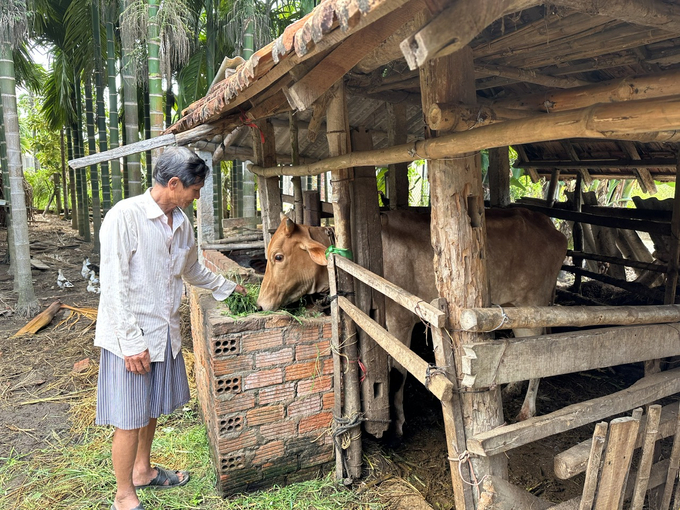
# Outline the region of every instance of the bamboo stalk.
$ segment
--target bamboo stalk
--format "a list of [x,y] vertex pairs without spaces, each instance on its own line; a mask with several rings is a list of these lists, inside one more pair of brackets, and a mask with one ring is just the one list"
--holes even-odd
[[616,139],[619,135],[656,130],[662,131],[680,128],[680,96],[675,96],[622,103],[598,104],[585,108],[509,121],[476,129],[382,149],[341,154],[315,163],[293,167],[274,167],[266,169],[259,166],[252,166],[251,171],[265,178],[282,175],[316,175],[329,171],[360,166],[373,166],[409,162],[418,159],[439,159],[501,146],[534,143],[559,139],[578,138],[591,138]]

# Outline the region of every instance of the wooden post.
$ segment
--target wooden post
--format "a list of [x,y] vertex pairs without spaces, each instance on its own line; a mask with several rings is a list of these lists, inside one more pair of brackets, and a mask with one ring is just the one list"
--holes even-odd
[[[375,274],[382,276],[383,268],[380,213],[378,205],[378,199],[375,166],[354,168],[354,199],[352,203],[352,241],[355,262]],[[360,357],[366,370],[361,386],[362,406],[365,420],[363,430],[379,439],[389,427],[390,416],[389,363],[387,354],[364,330],[358,330]],[[385,313],[384,296],[363,283],[355,281],[356,304],[359,308],[383,327],[385,326]],[[366,129],[360,128],[351,131],[352,151],[372,150],[373,146],[371,133]]]
[[[282,203],[278,177],[263,178],[258,175],[258,184],[262,213],[262,224],[265,247],[267,247],[272,235],[269,230],[276,229],[280,221],[280,213],[282,210]],[[254,147],[258,147],[254,152],[256,163],[264,167],[272,167],[276,166],[276,152],[274,131],[273,126],[269,120],[256,122],[258,128],[253,130],[253,135]],[[261,134],[264,138],[264,144],[262,141]]]
[[548,207],[552,207],[556,200],[559,186],[560,169],[553,169],[551,172],[551,176],[548,189],[545,196],[546,203]]
[[[358,350],[356,338],[356,326],[343,312],[341,318],[342,332],[341,336],[346,367],[344,382],[344,418],[351,420],[357,417],[361,411],[359,379],[358,372]],[[347,168],[332,171],[332,201],[335,223],[336,245],[340,248],[351,250],[350,212],[351,208],[351,194],[350,181],[353,173],[352,169]],[[329,102],[327,113],[327,138],[331,157],[349,152],[349,125],[344,84],[341,79],[331,90],[333,96]],[[347,451],[347,482],[360,477],[362,464],[361,428],[358,424],[349,431],[351,441]],[[338,276],[338,292],[349,292],[353,290],[352,278],[344,272]]]
[[[301,212],[303,212],[303,222],[305,225],[318,226],[320,225],[321,211],[321,204],[319,190],[302,191],[302,196],[303,208]],[[297,216],[297,205],[296,207],[296,218]],[[299,176],[298,179],[302,180]]]
[[[676,291],[678,279],[678,269],[680,253],[680,190],[676,188],[673,203],[673,210],[671,224],[671,238],[669,250],[669,256],[668,269],[666,281],[665,298],[665,304],[672,304],[676,302]],[[680,181],[680,161],[677,162],[676,169],[676,182]],[[679,157],[676,154],[676,159]]]
[[490,194],[490,203],[491,207],[504,207],[510,204],[510,180],[509,151],[507,146],[503,147],[489,149],[489,166],[488,170]]
[[[409,188],[408,173],[408,163],[397,163],[389,165],[386,195],[390,201],[389,205],[390,209],[396,209],[408,207]],[[387,103],[388,125],[388,145],[391,146],[403,144],[407,142],[407,136],[408,132],[406,103]]]
[[[574,251],[583,251],[583,246],[584,242],[583,235],[583,228],[580,223],[574,222],[572,229]],[[582,175],[578,174],[576,179],[574,197],[574,209],[577,213],[581,211],[582,199]],[[581,275],[577,272],[575,275],[575,280],[572,288],[573,292],[580,294],[581,288]],[[583,258],[574,257],[573,262],[575,267],[582,268],[583,264]]]
[[[197,153],[204,161],[210,170],[205,179],[197,205],[197,226],[198,246],[208,243],[212,243],[215,239],[215,226],[213,210],[213,175],[212,152],[198,150]],[[202,250],[199,250],[199,260],[202,260]]]
[[[291,143],[291,157],[292,165],[297,166],[299,163],[299,150],[298,135],[299,131],[298,126],[298,118],[292,110],[289,114],[289,127]],[[292,179],[294,202],[295,223],[304,223],[302,188],[300,176],[294,176]]]
[[[432,206],[431,235],[435,254],[434,265],[438,292],[448,303],[448,317],[447,326],[452,336],[457,372],[461,373],[460,363],[463,345],[484,339],[484,336],[460,331],[459,318],[461,309],[479,306],[490,302],[485,259],[482,255],[486,239],[480,157],[476,153],[453,159],[435,160],[429,162]],[[425,63],[420,70],[423,111],[428,111],[431,104],[460,102],[473,105],[476,100],[472,51],[468,46],[457,53]],[[499,387],[478,393],[464,393],[462,397],[465,433],[466,438],[494,428],[504,423]],[[487,474],[507,479],[507,460],[503,455],[485,458],[475,457],[471,459],[476,479],[480,480]]]

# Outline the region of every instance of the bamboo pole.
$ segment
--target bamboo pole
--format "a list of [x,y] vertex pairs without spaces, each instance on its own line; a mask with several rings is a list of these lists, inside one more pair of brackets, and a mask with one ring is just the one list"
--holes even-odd
[[[673,492],[673,487],[678,476],[678,472],[680,467],[680,412],[679,410],[674,440],[670,457],[670,462],[662,499],[660,510],[668,510],[671,502],[671,496]],[[676,490],[675,498],[676,506],[678,505],[679,501],[678,493]]]
[[460,320],[461,328],[467,331],[486,332],[498,329],[559,327],[573,326],[578,327],[601,325],[629,325],[671,323],[680,322],[680,305],[651,305],[649,306],[612,306],[590,307],[578,306],[560,307],[539,307],[475,308],[462,310]]
[[324,172],[357,166],[382,165],[413,161],[417,159],[439,159],[489,148],[573,138],[592,138],[617,139],[622,134],[660,130],[680,129],[680,96],[674,96],[621,103],[599,104],[585,108],[509,121],[463,132],[449,134],[438,137],[383,149],[338,155],[315,163],[293,167],[276,167],[267,169],[257,166],[250,168],[254,173],[267,177],[279,175],[317,175]]
[[627,259],[616,257],[584,252],[578,252],[571,250],[567,250],[567,256],[580,257],[585,259],[598,261],[607,262],[633,268],[662,273],[667,272],[667,266],[663,264],[657,264],[646,262],[642,262],[632,259]]

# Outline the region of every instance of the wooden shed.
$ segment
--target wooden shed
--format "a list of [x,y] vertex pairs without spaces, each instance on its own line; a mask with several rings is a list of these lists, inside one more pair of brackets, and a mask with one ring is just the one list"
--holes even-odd
[[[358,219],[377,214],[378,202],[357,197],[375,197],[375,184],[366,191],[360,185],[380,166],[390,165],[387,193],[391,208],[407,207],[406,163],[426,158],[431,189],[432,241],[437,255],[435,271],[440,299],[427,306],[387,285],[376,285],[369,257],[358,257],[358,264],[331,256],[332,287],[352,288],[352,275],[420,314],[431,325],[439,370],[433,374],[425,362],[395,346],[368,317],[360,294],[354,303],[342,296],[333,303],[335,350],[358,324],[442,400],[456,508],[547,508],[552,505],[507,483],[506,451],[535,440],[622,413],[680,392],[680,369],[659,372],[655,359],[680,354],[676,300],[680,223],[679,198],[664,216],[626,212],[620,217],[580,205],[580,183],[596,179],[637,179],[642,189],[653,194],[657,181],[674,181],[679,170],[676,144],[680,136],[680,2],[660,0],[558,0],[548,4],[527,0],[326,0],[211,89],[208,95],[190,106],[157,144],[194,144],[218,159],[246,158],[255,161],[265,242],[278,224],[282,203],[279,175],[308,176],[330,172],[337,244],[363,254],[367,248],[352,234],[348,219],[352,198],[368,205]],[[665,288],[659,291],[663,304],[649,308],[597,310],[587,307],[555,313],[548,309],[518,310],[502,319],[535,327],[608,324],[616,327],[570,334],[518,339],[501,344],[491,341],[483,322],[497,323],[499,310],[491,308],[486,280],[484,205],[479,152],[489,148],[492,208],[509,205],[508,145],[513,147],[532,179],[578,179],[574,211],[552,208],[553,192],[537,207],[549,215],[583,223],[670,235]],[[646,376],[629,389],[518,423],[504,425],[499,385],[508,382],[645,360]],[[358,405],[347,396],[360,391],[357,375],[349,371],[342,383],[345,401],[340,404],[340,360],[336,365],[336,419],[352,415]],[[361,439],[355,435],[344,464],[338,461],[337,477],[353,479],[360,475]],[[206,206],[198,227],[203,243],[214,239],[211,205]],[[660,417],[658,437],[674,435],[677,412]],[[583,472],[591,442],[565,468],[565,472]],[[668,493],[676,479],[679,450],[662,476]],[[621,508],[623,489],[619,486],[615,504],[596,499],[594,508]],[[299,144],[291,143],[291,123],[300,130]],[[580,506],[587,509],[590,496],[586,487]],[[613,475],[601,473],[600,488]]]

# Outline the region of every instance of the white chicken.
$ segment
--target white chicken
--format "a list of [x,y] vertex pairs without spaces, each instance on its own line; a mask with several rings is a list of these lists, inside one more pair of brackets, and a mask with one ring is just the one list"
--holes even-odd
[[96,274],[95,271],[91,270],[89,274],[89,279],[91,284],[95,285],[99,284],[99,279],[98,279]]
[[62,269],[58,269],[58,277],[57,282],[58,286],[62,289],[69,288],[73,287],[73,285],[64,275]]
[[89,267],[90,263],[89,258],[85,258],[80,273],[84,280],[89,278],[90,269]]

